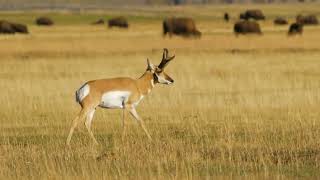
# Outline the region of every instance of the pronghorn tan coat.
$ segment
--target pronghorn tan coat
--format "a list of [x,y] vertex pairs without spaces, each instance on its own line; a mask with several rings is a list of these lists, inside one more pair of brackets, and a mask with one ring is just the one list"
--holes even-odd
[[[74,131],[77,125],[82,119],[86,119],[85,124],[90,135],[94,142],[98,144],[91,130],[91,126],[93,117],[95,110],[98,106],[104,108],[115,109],[121,109],[129,111],[132,116],[137,120],[143,129],[150,140],[151,140],[151,137],[145,126],[143,120],[139,116],[136,111],[136,107],[144,97],[150,93],[155,84],[159,83],[166,84],[170,84],[174,82],[164,71],[164,67],[176,56],[168,57],[168,50],[164,48],[163,58],[159,66],[155,66],[148,61],[148,67],[144,74],[140,78],[136,79],[125,77],[106,79],[104,79],[89,81],[79,88],[76,92],[76,101],[80,104],[82,108],[79,114],[73,121],[67,140],[67,145],[70,145],[71,138]],[[125,112],[123,112],[123,138],[125,133]]]
[[[87,106],[99,106],[103,107],[101,104],[102,98],[103,95],[108,92],[117,91],[125,91],[130,92],[130,95],[126,103],[131,105],[139,102],[141,96],[145,96],[151,91],[154,86],[154,81],[153,76],[150,72],[146,72],[142,77],[136,80],[134,79],[125,77],[121,78],[103,79],[91,81],[87,82],[84,86],[88,86],[90,89],[90,91],[88,95],[86,95],[80,103],[82,107]],[[105,107],[106,108],[113,108],[111,107]],[[77,93],[76,96],[80,96]]]

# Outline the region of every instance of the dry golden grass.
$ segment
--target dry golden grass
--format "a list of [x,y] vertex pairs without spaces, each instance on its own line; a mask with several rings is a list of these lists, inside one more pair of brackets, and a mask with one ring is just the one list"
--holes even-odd
[[[262,24],[264,36],[234,37],[231,32],[232,25],[223,23],[217,18],[210,21],[211,11],[223,12],[238,8],[230,5],[230,7],[185,7],[185,14],[197,14],[202,9],[198,25],[204,36],[199,40],[178,38],[166,39],[161,38],[161,19],[152,17],[163,11],[173,11],[172,8],[152,9],[138,15],[146,19],[136,19],[129,30],[118,30],[79,24],[65,24],[50,28],[30,27],[31,35],[0,36],[0,43],[1,64],[0,69],[0,115],[0,177],[20,178],[59,178],[89,179],[140,178],[146,179],[157,178],[223,178],[241,176],[256,178],[279,178],[297,176],[319,176],[320,157],[320,126],[319,121],[320,113],[319,76],[320,62],[320,27],[306,27],[303,37],[288,38],[285,33],[286,28],[273,26],[270,19]],[[73,137],[70,149],[65,147],[65,142],[71,121],[80,109],[75,102],[74,91],[87,80],[119,76],[139,77],[146,68],[147,56],[155,63],[159,63],[163,47],[169,48],[177,57],[168,67],[167,72],[176,80],[173,86],[157,86],[150,95],[138,107],[139,114],[144,118],[154,141],[149,142],[143,132],[130,117],[127,139],[121,142],[121,110],[98,110],[95,116],[93,125],[94,133],[101,145],[97,147],[93,145],[83,125],[80,125]],[[295,6],[266,6],[264,11],[276,14],[278,10],[294,18]],[[313,6],[306,6],[304,11],[313,12]],[[66,19],[77,15],[66,14]],[[218,13],[212,13],[213,18]],[[134,14],[134,10],[127,12]]]

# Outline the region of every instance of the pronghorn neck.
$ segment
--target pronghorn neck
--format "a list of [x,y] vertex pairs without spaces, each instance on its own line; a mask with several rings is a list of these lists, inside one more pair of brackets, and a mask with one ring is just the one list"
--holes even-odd
[[145,95],[149,94],[154,86],[154,80],[153,73],[152,73],[148,71],[146,71],[138,80],[137,78],[137,83],[140,93],[143,93],[141,94]]

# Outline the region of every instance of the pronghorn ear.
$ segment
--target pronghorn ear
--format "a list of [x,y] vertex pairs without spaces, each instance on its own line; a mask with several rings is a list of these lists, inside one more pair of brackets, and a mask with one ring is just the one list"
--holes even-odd
[[155,66],[151,63],[149,59],[147,57],[147,70],[155,70]]

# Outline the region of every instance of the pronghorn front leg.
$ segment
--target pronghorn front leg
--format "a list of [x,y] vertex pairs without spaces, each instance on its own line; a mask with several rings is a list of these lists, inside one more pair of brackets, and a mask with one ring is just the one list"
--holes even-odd
[[132,116],[137,120],[139,124],[143,129],[150,141],[151,140],[153,139],[151,137],[145,126],[144,122],[139,116],[136,111],[135,107],[131,105],[129,108],[129,111]]

